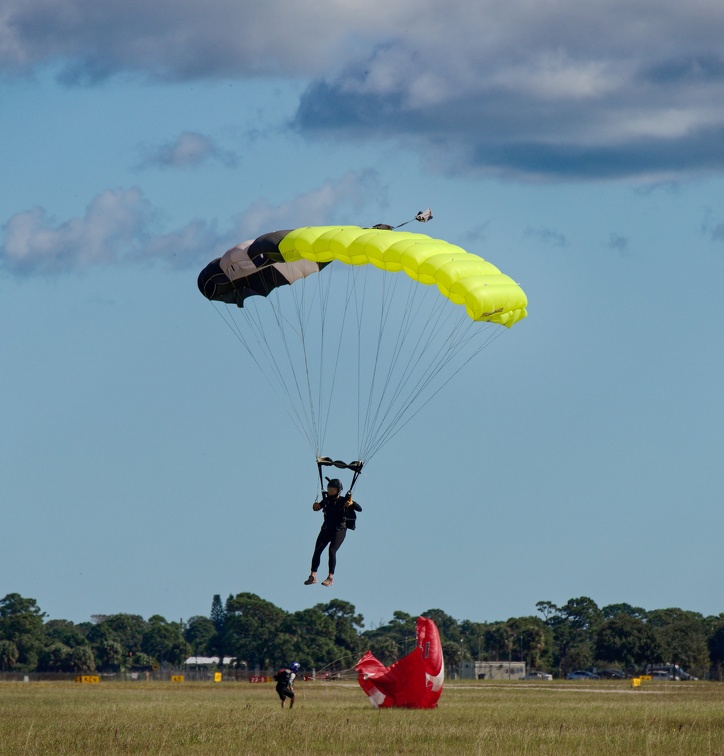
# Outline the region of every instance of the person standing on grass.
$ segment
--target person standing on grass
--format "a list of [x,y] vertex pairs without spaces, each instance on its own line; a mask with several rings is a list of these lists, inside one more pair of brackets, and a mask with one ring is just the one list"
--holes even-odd
[[281,700],[281,708],[284,708],[286,699],[289,698],[289,708],[292,709],[295,698],[295,693],[293,687],[293,683],[299,670],[300,666],[298,662],[293,662],[286,668],[280,669],[275,676],[276,683],[276,691]]
[[308,585],[316,583],[316,573],[319,566],[324,549],[328,546],[329,575],[321,584],[327,587],[332,585],[336,562],[336,554],[345,539],[347,529],[354,529],[356,517],[356,512],[362,512],[361,506],[352,500],[351,493],[341,497],[342,485],[340,479],[328,479],[327,493],[323,494],[322,502],[315,501],[312,507],[315,512],[322,510],[324,514],[324,520],[317,538],[312,559],[310,575],[303,584]]

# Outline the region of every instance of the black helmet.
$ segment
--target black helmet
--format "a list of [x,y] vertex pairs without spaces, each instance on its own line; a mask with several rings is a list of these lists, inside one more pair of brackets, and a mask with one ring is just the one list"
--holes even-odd
[[331,479],[327,478],[327,487],[333,487],[337,489],[338,493],[341,493],[343,488],[342,484],[340,480],[336,478]]

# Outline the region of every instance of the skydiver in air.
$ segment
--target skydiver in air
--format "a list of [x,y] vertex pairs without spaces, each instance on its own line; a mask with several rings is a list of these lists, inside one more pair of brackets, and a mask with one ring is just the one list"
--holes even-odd
[[317,582],[316,575],[324,549],[329,545],[329,575],[322,583],[323,586],[332,586],[336,563],[336,554],[345,539],[347,529],[355,529],[356,513],[362,511],[361,506],[352,499],[351,492],[341,497],[342,485],[340,479],[328,479],[327,492],[322,494],[322,502],[315,500],[312,507],[315,512],[322,510],[324,514],[324,520],[317,538],[311,564],[311,572],[304,584],[308,586]]

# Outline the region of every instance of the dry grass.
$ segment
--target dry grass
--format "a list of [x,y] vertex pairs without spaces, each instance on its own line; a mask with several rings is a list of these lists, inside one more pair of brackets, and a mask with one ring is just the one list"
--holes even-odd
[[438,709],[430,711],[374,710],[356,684],[298,683],[295,709],[281,710],[272,685],[144,682],[83,685],[72,683],[0,683],[0,754],[254,754],[283,752],[353,754],[632,754],[636,753],[724,755],[724,685],[713,683],[651,683],[636,691],[624,682],[580,682],[447,684]]

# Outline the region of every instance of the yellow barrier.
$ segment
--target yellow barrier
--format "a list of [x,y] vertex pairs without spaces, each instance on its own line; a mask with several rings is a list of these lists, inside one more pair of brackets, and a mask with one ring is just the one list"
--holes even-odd
[[631,685],[634,689],[641,686],[641,677],[631,678]]
[[222,680],[222,673],[220,672],[215,672],[214,675],[214,682],[221,682]]
[[182,675],[175,675],[171,677],[171,681],[175,683],[183,683],[184,681],[184,676]]
[[96,684],[100,682],[100,676],[80,675],[75,677],[75,683],[83,683]]
[[651,675],[641,675],[640,678],[643,681],[650,681],[653,679]]

